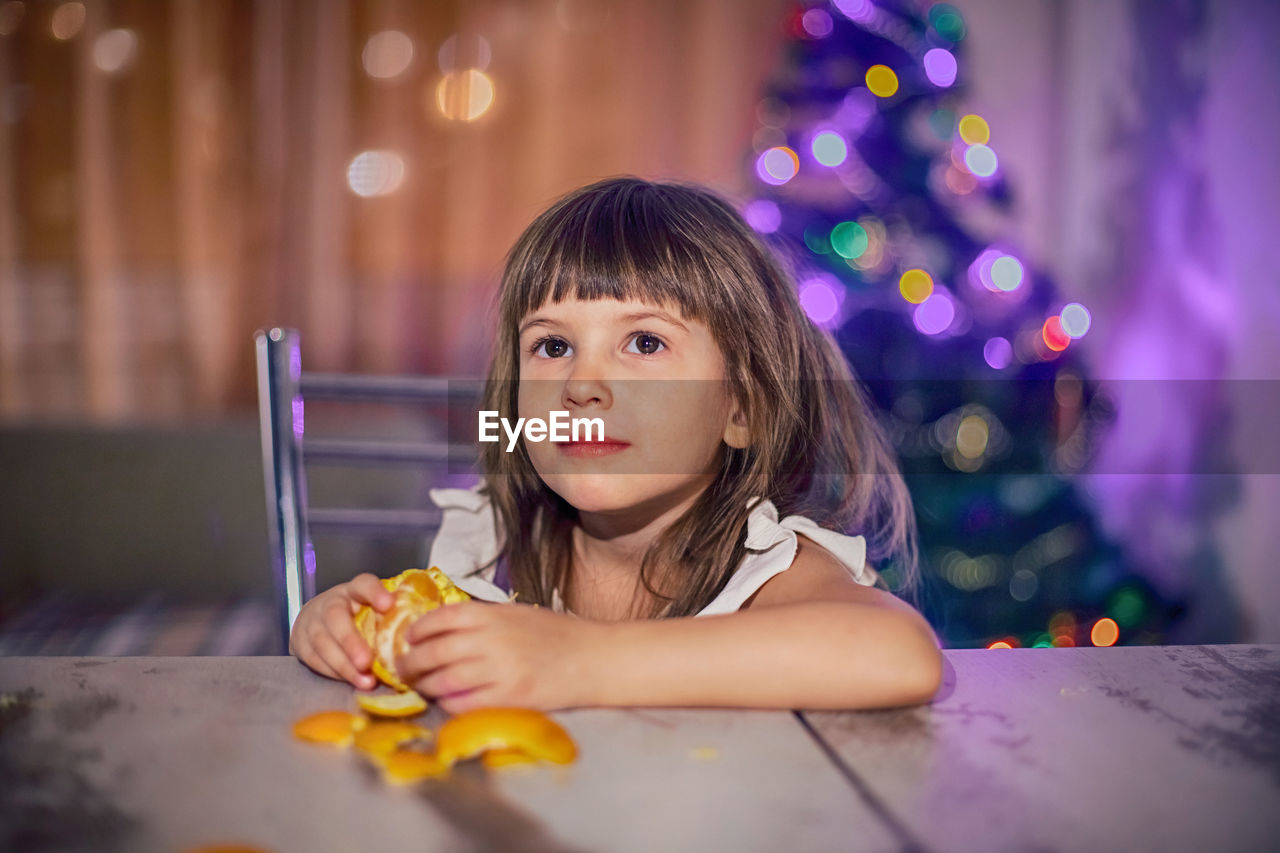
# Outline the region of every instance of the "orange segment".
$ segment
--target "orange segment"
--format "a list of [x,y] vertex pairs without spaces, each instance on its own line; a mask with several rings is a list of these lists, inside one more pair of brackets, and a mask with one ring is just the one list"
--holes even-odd
[[397,693],[382,693],[378,694],[356,693],[356,703],[365,712],[375,716],[396,718],[417,715],[427,710],[428,704],[425,698],[413,691]]
[[368,720],[362,716],[343,711],[326,711],[313,714],[296,721],[293,727],[294,738],[309,742],[345,747],[352,743],[355,733],[367,726]]
[[565,730],[548,716],[534,709],[497,707],[474,709],[452,717],[441,726],[437,736],[437,755],[442,762],[449,765],[492,749],[514,749],[535,759],[564,764],[572,762],[577,756],[576,745]]
[[438,778],[447,775],[449,767],[440,761],[434,754],[409,750],[399,750],[386,757],[382,764],[384,778],[388,783],[401,785],[408,784],[427,778]]
[[403,743],[418,739],[429,738],[431,734],[430,730],[407,722],[399,721],[376,721],[355,733],[353,740],[354,747],[375,761],[390,755]]

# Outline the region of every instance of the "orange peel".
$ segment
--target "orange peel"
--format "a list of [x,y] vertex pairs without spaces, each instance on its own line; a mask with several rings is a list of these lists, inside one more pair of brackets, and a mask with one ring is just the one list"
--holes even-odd
[[298,720],[294,723],[292,731],[295,738],[308,742],[344,747],[350,746],[354,739],[355,734],[369,724],[367,718],[345,711],[324,711],[309,715]]
[[360,709],[373,716],[388,718],[399,718],[417,715],[427,710],[428,704],[426,699],[414,691],[373,694],[357,693],[355,700]]
[[513,765],[537,764],[537,759],[516,748],[507,747],[501,748],[488,749],[481,754],[481,761],[486,768],[496,768]]
[[448,765],[493,750],[503,750],[490,761],[509,762],[514,759],[509,751],[522,753],[532,759],[564,764],[571,763],[577,756],[576,744],[564,729],[554,720],[537,710],[511,707],[491,707],[470,710],[452,717],[441,726],[437,734],[437,755],[440,761]]
[[374,761],[378,762],[393,753],[403,744],[410,741],[429,738],[433,735],[430,730],[408,722],[392,720],[374,721],[353,735],[353,747]]
[[470,596],[455,585],[441,570],[434,566],[427,569],[409,569],[392,578],[382,579],[382,585],[396,597],[393,606],[383,614],[366,605],[360,608],[354,617],[355,627],[375,654],[370,671],[383,683],[401,692],[407,692],[412,689],[400,679],[395,669],[395,658],[408,650],[407,632],[410,625],[420,616],[440,606],[469,600]]
[[410,784],[426,778],[438,778],[448,775],[449,766],[440,761],[434,753],[400,749],[385,757],[381,764],[384,778],[389,784],[403,785]]

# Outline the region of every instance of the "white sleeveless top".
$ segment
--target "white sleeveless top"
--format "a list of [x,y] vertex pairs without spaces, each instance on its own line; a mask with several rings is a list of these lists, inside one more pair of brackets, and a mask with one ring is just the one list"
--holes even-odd
[[[771,500],[757,501],[747,520],[746,555],[721,592],[696,616],[735,612],[768,580],[790,567],[798,549],[797,533],[803,534],[832,553],[844,565],[855,582],[873,587],[880,575],[865,563],[866,545],[864,536],[851,536],[823,528],[805,516],[791,515],[779,521],[777,510]],[[432,501],[443,510],[442,522],[431,547],[428,565],[439,567],[460,588],[476,599],[506,604],[512,600],[509,593],[494,583],[499,551],[493,513],[488,497],[478,493],[483,481],[469,489],[439,488],[429,490]],[[554,594],[552,610],[566,612],[558,590]]]

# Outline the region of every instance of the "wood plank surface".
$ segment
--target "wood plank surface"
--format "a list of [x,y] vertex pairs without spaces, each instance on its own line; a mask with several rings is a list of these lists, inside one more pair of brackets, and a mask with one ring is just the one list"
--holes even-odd
[[[473,761],[456,768],[452,778],[407,788],[388,787],[353,752],[300,743],[291,738],[292,721],[314,711],[353,708],[351,687],[313,674],[289,657],[110,658],[0,657],[0,849],[176,852],[203,844],[240,842],[276,851],[437,850],[893,850],[899,845],[794,713],[705,709],[584,709],[553,714],[577,741],[581,755],[573,765],[485,770]],[[435,708],[423,720],[434,730],[445,717]]]
[[1280,646],[1270,645],[1187,646],[944,651],[948,666],[943,687],[934,703],[909,709],[851,712],[806,712],[802,715],[845,765],[851,782],[905,847],[928,851],[1054,850],[1249,851],[1274,850],[1280,842]]

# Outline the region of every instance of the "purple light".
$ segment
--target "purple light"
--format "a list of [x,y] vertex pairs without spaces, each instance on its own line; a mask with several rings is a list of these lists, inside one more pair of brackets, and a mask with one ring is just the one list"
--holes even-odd
[[988,365],[994,369],[1001,370],[1008,366],[1012,361],[1013,354],[1010,342],[1002,337],[992,337],[985,343],[983,351],[984,358]]
[[825,10],[818,8],[812,8],[805,12],[802,18],[802,26],[809,35],[815,38],[824,38],[832,33],[833,25],[831,17]]
[[867,125],[876,113],[876,98],[870,91],[863,87],[857,87],[848,93],[834,116],[834,120],[843,124],[851,134],[859,134]]
[[749,203],[744,210],[744,217],[750,226],[759,233],[768,234],[776,232],[781,224],[781,213],[777,203],[767,199],[759,199]]
[[841,294],[827,282],[821,279],[812,279],[801,285],[799,292],[799,299],[802,307],[813,322],[821,326],[827,326],[835,319],[839,311],[841,302]]
[[811,144],[811,149],[814,157],[820,164],[830,167],[838,166],[847,160],[848,153],[847,143],[841,135],[832,131],[823,131],[815,136]]
[[913,313],[913,321],[918,330],[926,334],[935,335],[945,331],[951,324],[955,316],[955,308],[953,303],[947,295],[940,291],[935,291],[930,297],[916,307]]
[[762,153],[757,160],[756,169],[758,177],[764,182],[775,186],[785,184],[797,174],[797,164],[795,154],[788,149],[780,147],[773,147]]
[[923,60],[924,68],[927,76],[934,85],[945,88],[954,84],[957,74],[957,63],[955,57],[948,50],[941,48],[934,48],[926,53]]
[[870,0],[832,0],[834,6],[843,14],[852,21],[865,23],[874,17],[874,8]]

